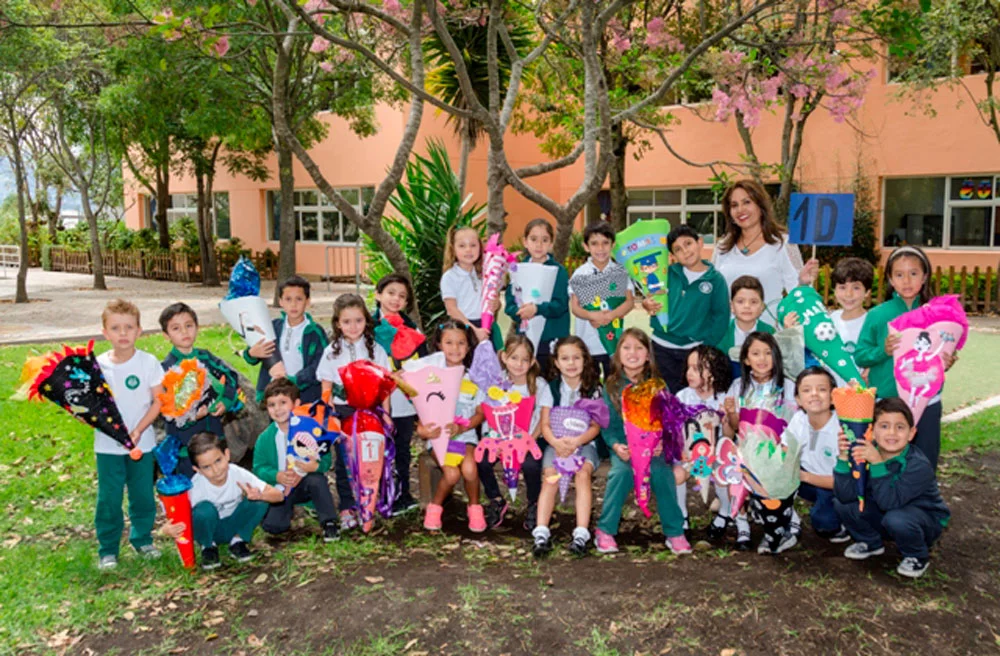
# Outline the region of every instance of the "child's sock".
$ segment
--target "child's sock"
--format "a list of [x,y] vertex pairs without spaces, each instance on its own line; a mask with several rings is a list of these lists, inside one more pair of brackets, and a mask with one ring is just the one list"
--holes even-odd
[[724,487],[716,485],[714,490],[719,501],[719,505],[718,514],[728,517],[730,514],[730,499],[728,489]]
[[737,529],[737,541],[740,542],[749,541],[751,537],[750,526],[746,514],[741,514],[736,517],[735,521]]
[[676,485],[677,502],[682,515],[686,518],[688,516],[687,505],[687,482]]
[[[589,528],[577,526],[574,530],[572,534],[573,539],[575,540],[579,538],[585,543],[589,542],[591,538],[591,535],[588,529]],[[546,527],[546,533],[548,530]]]
[[542,538],[549,539],[551,535],[549,527],[545,526],[537,525],[532,531],[532,536],[537,539],[538,538]]

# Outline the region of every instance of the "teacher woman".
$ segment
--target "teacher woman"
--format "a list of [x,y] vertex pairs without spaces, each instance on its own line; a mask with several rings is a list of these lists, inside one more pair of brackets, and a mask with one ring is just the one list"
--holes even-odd
[[729,185],[722,198],[722,209],[727,229],[716,245],[712,259],[714,266],[723,275],[729,287],[739,276],[750,275],[758,278],[764,289],[765,308],[761,320],[773,326],[777,323],[777,306],[784,293],[801,284],[812,284],[818,272],[818,261],[812,258],[804,266],[797,246],[788,243],[787,233],[775,218],[771,201],[763,186],[752,180],[741,180]]

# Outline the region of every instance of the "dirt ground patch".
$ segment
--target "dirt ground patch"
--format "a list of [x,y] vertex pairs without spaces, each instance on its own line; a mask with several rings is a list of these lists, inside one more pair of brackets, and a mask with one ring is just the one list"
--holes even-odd
[[[528,537],[516,515],[505,522],[509,528],[477,537],[465,531],[457,511],[451,513],[444,535],[428,536],[420,531],[417,515],[391,522],[376,536],[355,536],[279,559],[277,554],[316,532],[314,521],[287,538],[257,541],[263,556],[253,568],[227,568],[205,578],[205,591],[163,600],[160,606],[137,610],[132,621],[116,620],[105,633],[88,636],[74,648],[75,653],[270,654],[727,654],[979,654],[1000,652],[1000,555],[995,548],[1000,532],[1000,509],[995,491],[1000,484],[1000,453],[969,453],[946,459],[942,466],[942,491],[953,512],[953,522],[934,551],[931,570],[918,582],[903,581],[894,571],[898,556],[890,546],[885,555],[859,564],[842,558],[843,545],[831,545],[806,529],[800,546],[776,558],[712,548],[682,558],[669,555],[655,526],[633,511],[619,540],[620,555],[577,559],[558,549],[549,559],[536,563],[527,551]],[[217,592],[215,582],[238,576],[249,585],[240,595]],[[572,522],[566,514],[555,533],[558,542],[567,542]]]

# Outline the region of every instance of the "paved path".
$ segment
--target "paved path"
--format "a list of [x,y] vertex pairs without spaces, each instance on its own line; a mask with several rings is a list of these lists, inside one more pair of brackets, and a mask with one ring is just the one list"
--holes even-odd
[[[99,335],[101,330],[100,312],[109,300],[121,297],[136,303],[140,310],[144,332],[159,332],[157,318],[164,307],[176,301],[187,302],[197,313],[202,325],[225,323],[217,307],[225,292],[225,288],[207,288],[200,285],[126,278],[106,277],[108,291],[93,290],[91,275],[44,271],[35,267],[27,273],[29,304],[14,304],[16,272],[9,270],[6,278],[0,277],[0,344],[86,338]],[[312,289],[313,315],[328,318],[332,313],[332,302],[340,294],[356,291],[353,284],[332,284],[328,292],[326,283],[314,283]],[[268,299],[273,296],[275,282],[264,280],[262,294]]]

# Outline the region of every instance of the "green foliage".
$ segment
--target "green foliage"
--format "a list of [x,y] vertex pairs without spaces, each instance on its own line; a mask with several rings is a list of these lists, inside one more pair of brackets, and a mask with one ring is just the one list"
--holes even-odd
[[[409,264],[409,272],[420,307],[421,320],[424,326],[432,325],[445,312],[439,289],[443,266],[444,250],[449,230],[456,227],[477,225],[485,210],[485,205],[468,205],[460,195],[457,179],[444,146],[440,141],[429,140],[426,157],[415,154],[407,165],[404,182],[400,183],[390,201],[398,217],[386,217],[381,224],[400,246]],[[374,283],[394,271],[387,257],[366,234],[363,238],[363,254],[368,265],[368,276]]]
[[588,254],[584,248],[582,231],[576,231],[571,234],[567,256],[563,264],[570,276],[572,272],[587,260]]

